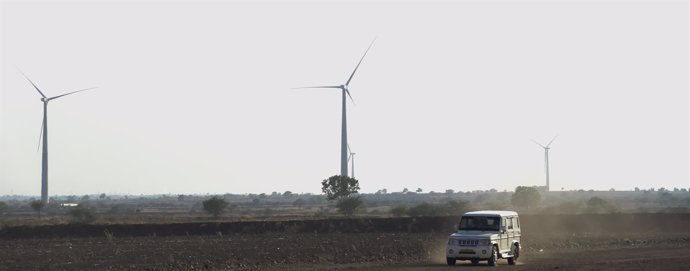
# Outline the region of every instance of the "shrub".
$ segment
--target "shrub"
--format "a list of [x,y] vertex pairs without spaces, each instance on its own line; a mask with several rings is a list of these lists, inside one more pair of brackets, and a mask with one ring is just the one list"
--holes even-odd
[[223,199],[216,196],[202,202],[203,206],[203,209],[215,217],[219,217],[220,215],[229,204],[228,202],[227,202]]
[[393,216],[398,217],[399,217],[403,216],[407,214],[407,207],[405,206],[397,206],[393,208],[392,208],[390,212]]
[[4,202],[0,201],[0,214],[4,214],[8,209],[8,205]]
[[350,216],[354,214],[355,212],[362,204],[360,197],[356,196],[358,197],[346,197],[339,199],[337,203],[336,204],[337,209],[338,207],[338,212],[346,216]]
[[73,222],[80,223],[89,223],[95,220],[95,215],[93,210],[81,204],[77,206],[72,208],[67,212],[69,216],[71,216],[73,220]]
[[41,214],[41,210],[45,207],[45,205],[42,201],[38,200],[35,200],[30,202],[30,207],[40,215]]

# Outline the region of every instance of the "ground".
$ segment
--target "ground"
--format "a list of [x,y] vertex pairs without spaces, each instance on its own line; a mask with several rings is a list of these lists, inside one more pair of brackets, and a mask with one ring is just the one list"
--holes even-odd
[[[489,268],[484,261],[475,267],[462,260],[456,266],[446,266],[444,251],[449,231],[398,232],[394,231],[382,232],[372,229],[367,232],[338,232],[337,228],[327,232],[308,232],[288,227],[288,231],[251,233],[217,232],[213,234],[185,235],[158,235],[154,232],[146,236],[128,236],[121,231],[113,233],[104,230],[97,236],[57,237],[25,237],[17,238],[7,229],[0,236],[0,270],[274,270],[278,269],[289,270],[484,270]],[[589,226],[583,231],[558,227],[524,230],[522,255],[517,266],[509,266],[505,260],[500,260],[497,269],[509,270],[686,270],[690,259],[690,234],[687,230],[688,215],[682,215],[658,230],[648,228],[643,231],[636,231],[629,228],[620,232],[596,231],[600,227],[590,221],[581,221]],[[535,224],[526,220],[525,225]],[[46,229],[33,229],[40,232]]]

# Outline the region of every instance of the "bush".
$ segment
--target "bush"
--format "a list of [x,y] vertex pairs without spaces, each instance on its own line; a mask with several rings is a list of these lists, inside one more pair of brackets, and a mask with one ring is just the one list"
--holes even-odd
[[215,196],[210,199],[206,200],[202,202],[203,208],[206,211],[215,217],[219,217],[220,215],[229,204],[228,202],[227,202],[223,199],[216,196]]
[[69,216],[71,216],[73,220],[73,222],[78,223],[89,223],[95,220],[95,215],[93,210],[83,205],[79,205],[77,206],[72,208],[67,212]]
[[338,207],[338,212],[346,216],[350,216],[354,214],[355,212],[362,204],[360,197],[356,197],[352,196],[354,197],[348,197],[340,198],[336,204],[337,209]]
[[4,214],[8,209],[8,205],[4,202],[0,201],[0,214]]
[[403,216],[407,214],[407,207],[405,206],[398,206],[393,208],[392,208],[390,212],[394,217],[399,217]]
[[536,188],[532,187],[518,186],[515,191],[511,198],[511,202],[514,206],[519,207],[523,207],[527,213],[531,207],[537,207],[541,200],[541,196]]
[[35,200],[30,202],[30,207],[40,215],[41,214],[41,210],[45,207],[45,205],[42,201],[38,200]]
[[595,196],[591,198],[586,202],[586,206],[585,211],[587,213],[612,213],[617,212],[617,208],[614,205],[603,199]]
[[462,214],[467,211],[469,206],[468,202],[459,200],[451,200],[445,203],[436,204],[430,203],[423,203],[410,207],[403,206],[399,206],[392,208],[390,212],[394,216],[398,217],[407,215],[408,216],[416,217],[429,216],[457,216]]

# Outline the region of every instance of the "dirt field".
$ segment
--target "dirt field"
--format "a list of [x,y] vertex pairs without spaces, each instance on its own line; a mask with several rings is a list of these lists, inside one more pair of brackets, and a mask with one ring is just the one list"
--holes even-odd
[[[484,262],[475,267],[464,261],[453,267],[446,266],[443,252],[448,232],[420,225],[443,223],[444,219],[431,219],[403,220],[390,219],[376,222],[340,221],[324,230],[324,221],[300,222],[301,228],[290,224],[279,227],[263,225],[269,230],[252,233],[234,233],[228,229],[246,229],[246,225],[216,226],[212,230],[225,229],[212,234],[197,233],[175,235],[170,232],[140,236],[142,232],[127,235],[126,226],[112,231],[114,236],[110,238],[102,231],[97,235],[84,234],[89,229],[94,232],[99,228],[84,227],[82,234],[74,232],[69,236],[32,238],[25,235],[33,230],[37,236],[60,235],[60,230],[51,233],[52,228],[4,229],[0,232],[0,270],[270,270],[280,269],[289,270],[481,270],[488,268]],[[690,215],[637,215],[633,217],[621,217],[612,221],[609,216],[524,217],[523,255],[518,266],[508,266],[504,260],[499,261],[499,270],[685,270],[690,260]],[[406,223],[420,224],[414,227],[409,225],[377,230],[373,225],[388,225]],[[564,227],[560,222],[580,221],[581,227]],[[652,219],[659,222],[644,224]],[[322,230],[312,231],[313,226]],[[611,232],[609,227],[620,230]],[[338,229],[350,229],[342,233]],[[158,225],[163,228],[174,226]],[[263,224],[250,224],[256,227]]]

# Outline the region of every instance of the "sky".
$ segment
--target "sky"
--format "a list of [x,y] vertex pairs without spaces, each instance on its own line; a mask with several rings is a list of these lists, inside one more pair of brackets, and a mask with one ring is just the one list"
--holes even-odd
[[198,194],[294,192],[320,193],[320,181],[340,172],[341,95],[337,90],[291,89],[304,86],[344,84],[369,44],[377,38],[349,86],[354,102],[348,101],[348,138],[355,156],[355,176],[364,192],[414,190],[433,191],[514,190],[517,185],[544,185],[544,150],[531,140],[545,144],[558,134],[550,149],[551,190],[690,187],[690,6],[687,1],[482,1],[328,2],[81,1],[1,1],[0,10],[0,194],[40,195],[41,155],[37,149],[42,115],[40,96],[20,73],[21,69],[49,97],[88,87],[99,87],[49,102],[49,194]]

